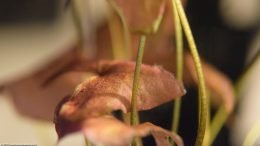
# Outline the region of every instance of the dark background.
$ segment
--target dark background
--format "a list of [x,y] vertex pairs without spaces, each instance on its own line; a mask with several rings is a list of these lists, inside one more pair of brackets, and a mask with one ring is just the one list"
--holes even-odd
[[65,0],[1,0],[0,3],[0,23],[8,23],[6,24],[15,23],[25,22],[46,21],[50,21],[52,20],[58,15],[60,8],[65,7],[61,4],[65,4]]

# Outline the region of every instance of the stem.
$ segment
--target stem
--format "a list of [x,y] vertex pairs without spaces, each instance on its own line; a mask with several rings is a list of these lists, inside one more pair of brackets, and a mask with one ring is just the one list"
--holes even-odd
[[201,65],[199,56],[195,42],[190,28],[184,11],[180,0],[175,0],[175,2],[177,9],[182,25],[184,29],[184,32],[187,38],[190,49],[195,65],[199,83],[199,122],[197,136],[195,144],[195,146],[201,146],[205,135],[206,127],[208,112],[208,106],[206,88],[204,77]]
[[[180,21],[175,3],[174,4],[174,0],[172,0],[172,7],[174,19],[173,19],[175,23],[176,39],[176,74],[177,80],[182,81],[183,75],[183,41],[182,37],[183,37],[182,33],[182,29]],[[177,98],[174,103],[173,115],[172,124],[172,131],[177,133],[178,131],[180,117],[181,101],[180,97],[177,97]]]
[[144,36],[141,36],[138,51],[136,63],[134,75],[133,86],[132,90],[131,107],[131,124],[134,125],[138,124],[139,120],[138,118],[137,105],[137,97],[139,86],[140,75],[141,71],[141,67],[143,55],[144,49],[145,44],[146,36],[142,35]]
[[210,136],[211,134],[210,143],[209,141],[210,145],[213,144],[214,141],[217,135],[220,131],[223,126],[229,115],[226,111],[224,105],[221,105],[214,117],[210,126],[211,131]]
[[121,60],[126,59],[128,54],[126,53],[125,48],[125,44],[123,38],[124,38],[123,36],[122,29],[123,29],[120,21],[118,17],[119,16],[113,16],[109,21],[109,27],[111,39],[112,45],[113,58],[115,59],[119,59]]
[[[132,51],[130,48],[130,34],[125,18],[124,18],[121,10],[119,9],[118,8],[113,1],[109,1],[109,3],[113,9],[116,16],[115,16],[111,18],[109,18],[113,20],[109,20],[109,26],[112,43],[113,59],[118,60],[118,59],[125,60],[132,59]],[[124,122],[128,124],[130,124],[130,114],[124,114],[122,111],[122,117]],[[117,21],[119,20],[115,17],[117,16],[118,17],[120,22]],[[124,31],[122,32],[121,33],[121,28]],[[120,27],[120,31],[118,33],[118,31]],[[123,34],[123,38],[122,36]],[[115,21],[117,22],[114,22]],[[125,43],[122,43],[123,42]]]
[[[210,106],[210,98],[208,98],[208,113],[206,127],[205,138],[204,136],[203,145],[201,146],[210,146],[211,144],[210,145],[211,133],[210,125],[211,123],[210,124],[211,119]],[[209,93],[211,92],[207,92],[208,97],[210,97]]]
[[85,138],[85,145],[88,146],[92,146],[90,142],[88,141],[86,137]]
[[[130,118],[131,125],[137,125],[139,122],[139,120],[137,108],[137,98],[139,86],[140,77],[141,69],[142,60],[143,56],[145,43],[146,37],[145,35],[142,35],[140,39],[140,43],[139,45],[138,52],[137,56],[135,69],[134,76],[132,92],[131,103],[131,120]],[[141,144],[140,141],[136,138],[135,137],[133,144],[133,145],[138,146],[142,145]]]
[[[120,39],[123,39],[124,45],[121,44],[121,48],[116,47],[115,49],[113,45],[113,50],[117,50],[112,53],[117,54],[117,52],[121,52],[122,56],[123,57],[119,57],[117,58],[126,59],[131,59],[132,57],[132,51],[130,45],[130,34],[127,23],[124,17],[122,12],[116,5],[113,1],[109,1],[109,3],[113,9],[115,13],[119,18],[121,24],[120,28],[121,27],[123,31],[123,37]],[[117,31],[118,27],[114,27],[114,30]],[[113,42],[113,37],[112,40]],[[119,36],[118,34],[117,36]]]

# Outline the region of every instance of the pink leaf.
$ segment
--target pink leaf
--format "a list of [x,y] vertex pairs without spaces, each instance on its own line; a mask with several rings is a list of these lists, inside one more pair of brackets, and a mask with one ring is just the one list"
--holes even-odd
[[[142,137],[151,134],[155,137],[157,144],[161,146],[169,144],[166,138],[171,137],[178,145],[182,145],[181,139],[176,135],[151,124],[147,123],[132,127],[121,122],[110,116],[111,112],[119,109],[125,113],[130,111],[132,89],[134,68],[135,68],[135,62],[103,61],[97,62],[96,68],[98,76],[97,76],[85,81],[78,86],[72,96],[66,98],[58,105],[56,113],[55,122],[56,130],[60,138],[61,138],[70,133],[81,130],[90,141],[95,144],[101,144],[119,146],[130,144],[133,137],[138,136]],[[138,110],[147,110],[174,99],[175,97],[182,96],[185,92],[185,91],[181,83],[176,80],[173,75],[160,67],[154,66],[142,65],[141,70],[140,88],[138,96]],[[79,63],[78,70],[81,66]],[[82,69],[84,71],[84,64]]]
[[[115,110],[121,109],[124,112],[129,112],[130,110],[134,69],[135,65],[133,62],[104,61],[98,62],[97,68],[99,76],[97,76],[80,84],[76,89],[70,100],[62,106],[60,114],[71,119],[82,117],[86,116],[90,114],[100,114],[109,113]],[[156,66],[152,66],[142,65],[141,73],[140,86],[138,100],[138,104],[137,108],[140,110],[147,110],[174,99],[176,97],[183,95],[185,91],[181,83],[176,80],[173,75],[160,67]],[[93,112],[92,108],[93,109],[98,112]]]

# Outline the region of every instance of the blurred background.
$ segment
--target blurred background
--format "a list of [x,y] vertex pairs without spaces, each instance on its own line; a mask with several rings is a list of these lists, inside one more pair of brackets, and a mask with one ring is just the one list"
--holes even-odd
[[[65,75],[62,79],[63,83],[53,83],[52,88],[43,90],[38,87],[41,82],[41,78],[46,78],[41,73],[43,68],[61,68],[70,63],[73,57],[71,50],[74,50],[78,43],[79,35],[75,18],[73,15],[73,8],[69,0],[10,0],[1,2],[0,7],[0,103],[0,144],[36,144],[39,146],[54,146],[57,142],[57,138],[54,126],[51,121],[52,117],[44,115],[46,111],[54,111],[53,106],[48,106],[49,104],[56,105],[60,99],[53,99],[52,96],[65,96],[76,85],[81,81],[79,79],[70,80],[71,75]],[[260,99],[259,92],[257,95],[257,88],[260,83],[257,73],[260,69],[259,67],[260,33],[260,4],[259,0],[217,0],[213,1],[203,0],[188,0],[186,7],[187,15],[200,53],[203,58],[215,66],[229,77],[235,84],[243,73],[255,62],[256,62],[243,85],[237,95],[241,99],[236,108],[235,112],[221,131],[213,145],[214,146],[241,146],[246,135],[255,123],[260,120],[259,108],[257,104]],[[105,0],[75,0],[79,11],[83,34],[88,42],[92,40],[91,37],[95,36],[95,31],[106,18],[106,16],[109,11]],[[188,89],[191,94],[183,98],[183,103],[181,111],[180,134],[183,138],[187,146],[194,145],[196,136],[197,122],[197,97],[196,89]],[[143,117],[142,121],[151,121],[166,128],[171,128],[169,118],[172,114],[171,109],[172,104],[168,103],[160,107],[148,112],[140,112]],[[40,81],[35,82],[27,77],[40,70],[34,78],[39,78]],[[59,61],[60,56],[68,56],[63,63]],[[27,97],[30,91],[37,99]],[[59,90],[61,94],[48,94]],[[70,85],[61,89],[59,85],[66,85]],[[154,115],[165,115],[160,117],[154,117]],[[259,140],[254,145],[260,145]],[[215,112],[213,108],[212,112],[213,116]],[[41,117],[36,113],[42,113]],[[56,64],[51,67],[50,63]],[[76,75],[79,78],[83,75]],[[64,145],[71,145],[69,143],[63,144]],[[29,112],[29,116],[25,114]]]

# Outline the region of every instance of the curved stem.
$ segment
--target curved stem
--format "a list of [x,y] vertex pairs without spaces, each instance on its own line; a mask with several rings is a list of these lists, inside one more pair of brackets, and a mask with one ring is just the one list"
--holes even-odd
[[182,4],[180,0],[175,0],[175,2],[177,9],[181,22],[182,25],[184,29],[184,32],[187,38],[190,49],[195,65],[199,83],[199,122],[197,136],[195,144],[195,146],[201,146],[205,135],[206,127],[208,112],[208,104],[207,100],[206,87],[204,79],[204,77],[201,65],[199,56],[195,42],[185,14]]
[[[180,21],[177,10],[174,0],[172,0],[172,10],[174,19],[173,19],[175,23],[176,45],[176,74],[177,80],[182,81],[183,75],[183,38],[182,29]],[[177,97],[177,98],[174,103],[173,115],[172,124],[172,131],[177,133],[178,131],[180,117],[181,101],[180,97]]]

